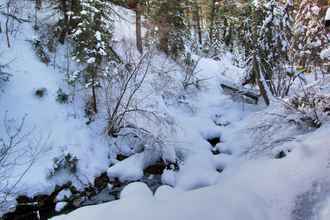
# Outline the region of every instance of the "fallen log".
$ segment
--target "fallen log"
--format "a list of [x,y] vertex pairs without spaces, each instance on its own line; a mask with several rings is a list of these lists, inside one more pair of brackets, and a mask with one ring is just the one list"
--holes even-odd
[[255,91],[250,90],[240,86],[233,84],[229,84],[221,83],[220,85],[226,95],[227,94],[233,96],[235,101],[237,98],[241,98],[238,100],[242,100],[250,104],[258,104],[258,102],[260,95]]

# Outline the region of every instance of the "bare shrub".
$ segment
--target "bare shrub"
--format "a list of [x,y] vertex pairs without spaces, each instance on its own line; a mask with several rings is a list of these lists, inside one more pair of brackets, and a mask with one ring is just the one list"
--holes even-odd
[[320,94],[312,90],[304,90],[303,94],[298,94],[291,98],[290,98],[288,102],[285,102],[286,107],[292,110],[297,112],[301,114],[300,121],[303,122],[307,127],[317,128],[321,127],[323,121],[326,116],[330,116],[330,96],[326,95]]
[[190,86],[194,86],[197,88],[199,88],[199,82],[202,81],[202,80],[197,77],[197,75],[199,71],[199,69],[197,68],[200,61],[200,58],[196,60],[192,58],[191,54],[189,53],[188,53],[185,58],[184,63],[184,68],[185,76],[183,82],[182,81],[183,86],[185,89]]
[[77,167],[79,159],[73,153],[67,152],[63,152],[63,154],[53,158],[53,162],[52,166],[49,170],[47,177],[50,178],[51,178],[57,175],[60,171],[65,170],[69,172],[70,173],[75,174],[77,171]]
[[145,112],[145,110],[139,108],[139,104],[136,99],[137,93],[141,88],[149,71],[151,63],[151,53],[144,54],[136,64],[131,58],[127,63],[123,64],[114,64],[108,67],[107,73],[105,79],[103,83],[103,87],[105,92],[105,97],[107,112],[107,124],[106,133],[111,136],[116,136],[119,132],[125,125],[128,114],[135,112]]
[[23,8],[22,2],[24,1],[7,0],[2,8],[5,9],[0,11],[0,14],[5,17],[4,28],[4,32],[6,39],[7,47],[10,48],[11,46],[11,41],[10,37],[16,34],[19,28],[19,24],[23,23],[24,22],[29,22],[29,20],[24,18],[19,17],[20,14],[24,7]]
[[41,152],[42,147],[42,139],[33,140],[31,135],[32,135],[33,130],[28,130],[25,128],[26,116],[25,116],[19,121],[12,119],[8,118],[7,114],[6,114],[3,121],[3,133],[0,139],[0,209],[7,203],[8,199],[16,195],[17,186],[19,185],[23,178],[34,164],[38,157]]

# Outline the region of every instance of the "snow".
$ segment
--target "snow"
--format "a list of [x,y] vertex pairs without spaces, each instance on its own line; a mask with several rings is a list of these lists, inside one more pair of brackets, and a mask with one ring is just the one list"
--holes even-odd
[[158,187],[154,195],[157,201],[158,200],[163,200],[167,201],[171,199],[175,199],[175,197],[182,193],[182,192],[172,187],[167,185],[163,185],[163,186]]
[[323,49],[320,54],[320,56],[323,60],[324,59],[330,60],[330,47],[326,47],[328,48]]
[[[291,144],[297,146],[286,158],[279,160],[266,158],[255,160],[238,160],[231,166],[224,170],[222,176],[219,177],[216,185],[203,188],[187,192],[177,192],[176,189],[166,186],[161,186],[156,192],[154,197],[150,197],[148,193],[142,192],[141,196],[133,197],[126,197],[118,201],[96,206],[82,208],[68,215],[54,218],[54,220],[97,219],[106,219],[107,213],[111,213],[111,218],[122,219],[171,219],[175,220],[190,219],[225,219],[230,220],[239,219],[268,220],[284,219],[291,219],[291,214],[296,196],[309,189],[315,180],[320,179],[328,168],[328,145],[327,137],[330,126],[328,125],[319,131],[310,133],[307,137],[301,136],[297,141]],[[325,203],[320,214],[325,220],[328,213],[328,203]],[[144,186],[138,185],[144,190],[136,189],[138,193],[146,190]],[[319,151],[315,151],[316,147]],[[303,166],[301,161],[304,161]]]
[[[203,189],[187,193],[183,193],[174,201],[149,197],[141,197],[127,198],[114,202],[92,207],[86,207],[74,212],[67,216],[60,216],[53,219],[58,220],[67,220],[78,219],[82,220],[87,219],[127,219],[148,220],[155,219],[166,220],[170,219],[177,220],[183,220],[188,219],[192,220],[209,219],[224,219],[228,220],[239,219],[254,220],[269,219],[267,215],[262,211],[266,204],[256,196],[245,191],[234,191],[236,192],[221,190],[219,191],[220,185],[216,188]],[[243,197],[237,197],[238,193]],[[261,205],[256,208],[256,204]]]
[[138,153],[134,155],[123,161],[119,162],[113,166],[108,169],[108,176],[111,178],[118,178],[122,182],[131,181],[135,181],[141,179],[143,176],[143,170],[149,165],[151,165],[156,162],[159,158],[160,157],[154,158],[150,157],[144,152],[142,153]]
[[56,201],[59,201],[60,202],[64,200],[65,199],[71,198],[70,197],[72,194],[70,190],[66,189],[64,190],[63,190],[59,193],[58,194],[56,197]]
[[95,63],[96,59],[95,57],[90,57],[87,61],[88,65],[89,64]]
[[319,14],[321,9],[316,5],[314,5],[311,9],[312,12],[316,15],[318,15]]
[[328,8],[326,13],[325,20],[328,21],[330,20],[330,8]]
[[[200,60],[196,77],[203,80],[198,88],[182,89],[182,82],[184,75],[180,66],[156,51],[151,63],[151,73],[147,76],[145,84],[138,93],[137,102],[150,111],[158,113],[163,121],[149,121],[142,117],[134,117],[135,124],[149,129],[152,135],[143,136],[143,142],[138,145],[134,139],[120,137],[115,140],[109,140],[104,134],[104,112],[99,114],[91,125],[86,125],[83,110],[86,99],[83,94],[75,97],[69,104],[64,105],[56,102],[56,91],[61,88],[70,93],[75,93],[63,79],[67,77],[63,68],[67,60],[63,57],[69,45],[64,45],[59,48],[55,69],[52,62],[48,67],[40,62],[35,55],[28,40],[34,39],[34,32],[28,24],[22,24],[21,31],[13,41],[13,47],[9,49],[1,44],[0,49],[5,55],[4,62],[15,59],[15,65],[10,65],[10,71],[14,74],[0,98],[0,117],[2,119],[8,110],[11,117],[19,119],[28,113],[26,127],[34,130],[32,139],[41,137],[45,146],[35,164],[23,179],[18,192],[32,196],[36,193],[49,193],[58,185],[71,181],[79,188],[85,187],[70,173],[62,171],[51,179],[47,178],[47,168],[53,166],[53,158],[69,152],[78,158],[77,175],[82,174],[84,183],[92,182],[95,176],[106,171],[111,180],[117,178],[122,182],[138,181],[143,177],[145,168],[160,160],[173,161],[178,157],[178,170],[165,170],[161,177],[162,183],[168,185],[159,187],[154,196],[144,183],[137,182],[127,185],[121,193],[120,200],[100,205],[81,208],[72,213],[54,218],[55,220],[114,219],[163,219],[184,220],[217,219],[290,220],[297,197],[310,189],[314,181],[320,181],[327,172],[330,152],[328,137],[330,127],[327,123],[318,130],[307,133],[298,130],[287,122],[292,115],[279,103],[273,103],[267,109],[263,104],[253,105],[235,100],[220,88],[220,83],[238,83],[243,76],[243,69],[233,65],[233,55],[229,53],[223,55],[220,61],[204,58]],[[127,48],[135,46],[134,12],[115,6],[119,14],[123,15],[124,19],[116,18],[114,37],[118,53],[124,57]],[[63,200],[71,195],[70,190],[63,190],[57,197],[56,211],[62,210],[66,204]],[[319,214],[321,220],[328,219],[330,202],[326,199]],[[222,141],[215,146],[221,153],[215,156],[212,152],[212,145],[206,140],[217,136]],[[47,94],[40,100],[32,93],[39,88],[46,88]],[[79,76],[79,68],[72,63],[70,81]],[[113,158],[116,153],[121,153],[130,157],[122,161],[118,161]],[[281,150],[285,150],[289,154],[280,160],[273,158]],[[154,138],[163,140],[162,144],[154,143]],[[101,35],[97,32],[95,36],[101,42]],[[21,173],[22,169],[16,169],[13,174]],[[4,134],[4,128],[0,127],[0,134]]]
[[326,220],[330,219],[330,198],[328,198],[324,203],[322,206],[320,213],[318,217],[319,217],[319,220]]
[[145,183],[137,182],[129,184],[122,190],[122,191],[120,194],[120,199],[136,197],[141,197],[139,198],[146,197],[150,197],[152,196],[152,192],[151,191]]
[[57,212],[59,212],[63,210],[67,204],[67,202],[58,202],[60,203],[56,203],[55,210]]

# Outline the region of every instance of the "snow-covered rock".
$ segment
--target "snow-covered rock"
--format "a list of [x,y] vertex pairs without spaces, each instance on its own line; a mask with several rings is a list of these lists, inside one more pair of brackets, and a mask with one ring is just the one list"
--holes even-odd
[[67,204],[67,202],[58,202],[57,204],[56,202],[55,210],[56,212],[60,212],[64,209]]

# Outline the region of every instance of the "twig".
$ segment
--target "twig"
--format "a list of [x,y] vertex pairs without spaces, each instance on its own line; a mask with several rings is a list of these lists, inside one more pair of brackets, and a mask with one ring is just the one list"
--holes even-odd
[[13,18],[15,20],[19,23],[20,23],[27,22],[25,23],[32,22],[28,19],[22,18],[20,18],[12,14],[4,12],[0,12],[2,15]]

